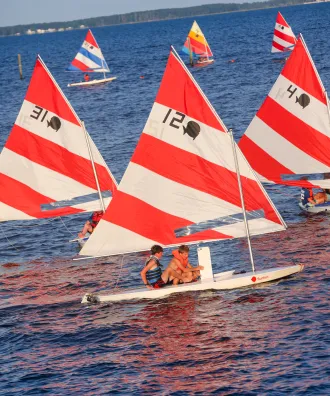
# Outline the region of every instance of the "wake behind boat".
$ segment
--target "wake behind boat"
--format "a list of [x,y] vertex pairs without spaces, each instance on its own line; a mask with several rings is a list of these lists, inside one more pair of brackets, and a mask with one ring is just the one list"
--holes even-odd
[[231,132],[226,127],[176,52],[172,47],[158,94],[138,144],[117,191],[98,226],[79,254],[97,257],[145,251],[155,244],[165,247],[213,242],[221,240],[247,237],[253,273],[237,274],[232,271],[213,274],[210,252],[208,247],[198,248],[199,264],[203,266],[201,281],[157,290],[135,289],[103,296],[87,293],[81,302],[116,301],[138,298],[156,298],[178,292],[212,289],[231,289],[279,279],[300,272],[304,267],[299,265],[255,271],[250,236],[286,230],[286,225],[244,156],[236,146]]
[[[116,77],[106,77],[105,72],[111,72],[105,60],[101,50],[96,41],[90,29],[87,34],[83,43],[75,58],[67,69],[67,71],[77,71],[86,73],[84,77],[87,80],[79,82],[68,84],[68,87],[79,86],[88,86],[99,85],[107,83],[112,81],[116,79]],[[89,73],[96,73],[103,73],[103,79],[96,79],[90,80]]]
[[204,67],[213,63],[214,63],[213,54],[209,45],[205,37],[196,21],[194,21],[192,27],[184,44],[182,50],[185,54],[189,55],[190,61],[190,65],[194,67]]

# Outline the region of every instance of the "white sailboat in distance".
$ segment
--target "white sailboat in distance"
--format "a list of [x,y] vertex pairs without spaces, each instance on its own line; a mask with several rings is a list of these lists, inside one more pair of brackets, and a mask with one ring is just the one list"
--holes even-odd
[[113,292],[103,295],[86,294],[81,302],[98,301],[117,301],[141,298],[156,298],[178,292],[212,289],[233,289],[275,280],[300,272],[304,265],[290,265],[286,267],[259,270],[255,269],[249,235],[258,235],[285,230],[286,226],[280,215],[222,121],[176,52],[172,47],[158,94],[138,144],[116,193],[98,226],[81,251],[81,255],[98,256],[116,255],[149,250],[152,245],[157,244],[167,247],[185,244],[197,244],[236,238],[247,237],[253,271],[239,274],[234,270],[213,274],[209,247],[198,247],[199,265],[204,266],[200,281],[196,282],[150,290],[145,287]]
[[88,86],[104,84],[112,81],[116,79],[116,77],[106,77],[105,73],[110,71],[100,48],[90,29],[89,29],[87,33],[84,41],[82,45],[77,54],[66,71],[75,71],[87,73],[103,73],[103,79],[95,79],[74,83],[68,84],[68,87],[79,86]]

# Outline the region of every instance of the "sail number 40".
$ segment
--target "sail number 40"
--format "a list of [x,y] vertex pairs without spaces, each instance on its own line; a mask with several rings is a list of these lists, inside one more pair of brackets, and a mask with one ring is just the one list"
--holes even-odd
[[[182,124],[186,116],[186,115],[180,112],[176,111],[175,114],[175,115],[180,117],[181,118],[172,117],[170,122],[169,125],[174,128],[179,129],[180,127],[180,125],[175,124],[177,123]],[[171,109],[169,109],[162,122],[165,123],[168,119],[170,115],[173,110]]]

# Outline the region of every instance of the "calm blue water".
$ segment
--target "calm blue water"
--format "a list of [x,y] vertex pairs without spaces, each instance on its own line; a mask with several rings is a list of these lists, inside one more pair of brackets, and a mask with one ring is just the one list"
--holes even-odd
[[[186,395],[190,394],[257,395],[271,394],[318,395],[330,394],[330,317],[329,313],[330,257],[330,218],[326,216],[307,217],[299,213],[297,205],[298,189],[277,187],[268,190],[289,227],[287,231],[253,239],[256,266],[260,268],[290,263],[292,259],[306,264],[306,270],[298,276],[274,284],[228,292],[206,292],[176,295],[157,301],[132,302],[87,307],[80,304],[81,297],[87,291],[133,286],[138,282],[143,259],[140,255],[76,262],[71,261],[77,247],[67,242],[79,231],[87,215],[29,223],[8,222],[1,225],[0,240],[0,395],[70,395],[137,394]],[[118,181],[125,170],[147,118],[160,82],[171,43],[179,50],[194,19],[169,21],[94,29],[94,33],[117,80],[112,84],[90,89],[66,88],[79,76],[64,71],[81,44],[86,31],[80,31],[0,39],[0,82],[1,86],[0,121],[0,147],[4,144],[22,103],[37,53],[41,55],[89,131]],[[233,127],[237,141],[246,128],[276,79],[282,65],[272,62],[271,43],[277,9],[197,18],[215,54],[216,64],[205,69],[194,71],[194,76],[228,127]],[[296,34],[302,32],[326,88],[330,88],[330,3],[283,8],[282,12]],[[216,272],[233,268],[249,269],[248,251],[245,240],[211,244],[212,258]],[[17,53],[22,54],[24,81],[18,79]],[[196,252],[192,249],[192,262],[196,262]],[[166,251],[165,262],[171,256]]]

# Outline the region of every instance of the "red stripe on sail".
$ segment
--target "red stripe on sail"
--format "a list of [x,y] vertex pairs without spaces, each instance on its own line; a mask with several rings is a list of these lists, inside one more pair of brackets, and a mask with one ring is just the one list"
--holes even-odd
[[[143,133],[131,161],[144,167],[160,175],[176,182],[219,198],[241,208],[241,203],[236,172],[232,172],[225,168],[210,162],[196,155],[180,149],[151,136]],[[265,217],[270,220],[281,224],[281,223],[269,202],[260,188],[256,181],[243,177],[241,179],[244,194],[245,206],[248,211],[262,209],[265,211]]]
[[274,182],[277,184],[281,184],[293,186],[305,187],[309,187],[313,186],[309,182],[304,180],[292,181],[287,180],[287,181],[282,180],[282,175],[294,175],[294,172],[284,166],[274,158],[272,157],[260,147],[256,144],[248,137],[244,134],[239,143],[239,146],[243,153],[246,158],[252,167],[256,172],[269,180]]
[[[41,137],[29,132],[15,124],[6,143],[5,147],[10,150],[36,163],[73,179],[84,185],[97,190],[95,179],[92,168],[91,161],[69,151],[61,146]],[[107,170],[104,166],[94,163],[98,177],[101,190],[108,190],[115,191],[116,187]]]
[[94,69],[92,69],[82,62],[76,58],[70,63],[75,67],[76,67],[82,71],[85,72],[94,72]]
[[88,30],[85,40],[87,42],[97,48],[99,48],[99,47],[91,31],[92,30]]
[[212,230],[208,230],[183,237],[176,238],[173,230],[193,224],[191,221],[169,214],[156,208],[137,198],[118,190],[115,198],[113,199],[106,212],[103,219],[143,236],[149,239],[154,240],[163,245],[181,244],[189,242],[204,240],[215,240],[232,238],[233,237]]
[[206,54],[209,56],[213,56],[213,55],[210,49],[207,44],[202,43],[190,36],[189,37],[190,41],[190,45],[193,52],[199,55],[203,55]]
[[24,184],[5,175],[0,172],[0,201],[9,206],[25,213],[30,216],[38,218],[46,218],[74,214],[82,212],[84,211],[82,210],[69,207],[42,212],[39,205],[52,203],[54,200],[39,193]]
[[224,131],[221,124],[203,97],[199,90],[175,56],[171,51],[164,75],[155,101],[158,103],[183,113],[190,117],[195,119],[221,131]]
[[32,103],[41,107],[76,125],[80,125],[79,121],[72,111],[67,101],[50,76],[39,59],[37,59],[30,83],[26,94],[25,99]]
[[[327,167],[330,166],[330,158],[329,154],[330,150],[330,139],[326,136],[315,129],[308,125],[281,106],[271,98],[268,96],[256,115],[272,129],[306,154],[311,157],[326,165]],[[307,168],[305,173],[309,173]]]
[[277,16],[276,23],[280,24],[288,28],[290,27],[280,12],[278,12]]
[[295,46],[294,50],[287,61],[281,73],[285,77],[293,83],[297,85],[302,89],[316,98],[326,105],[326,98],[324,94],[323,89],[319,81],[316,73],[312,63],[306,51],[301,39],[299,38]]
[[276,48],[278,50],[282,52],[288,51],[288,48],[281,45],[274,41],[272,42],[272,46]]
[[275,29],[274,34],[277,37],[287,42],[288,42],[288,44],[294,45],[296,41],[295,37],[291,36],[288,35],[280,31]]

